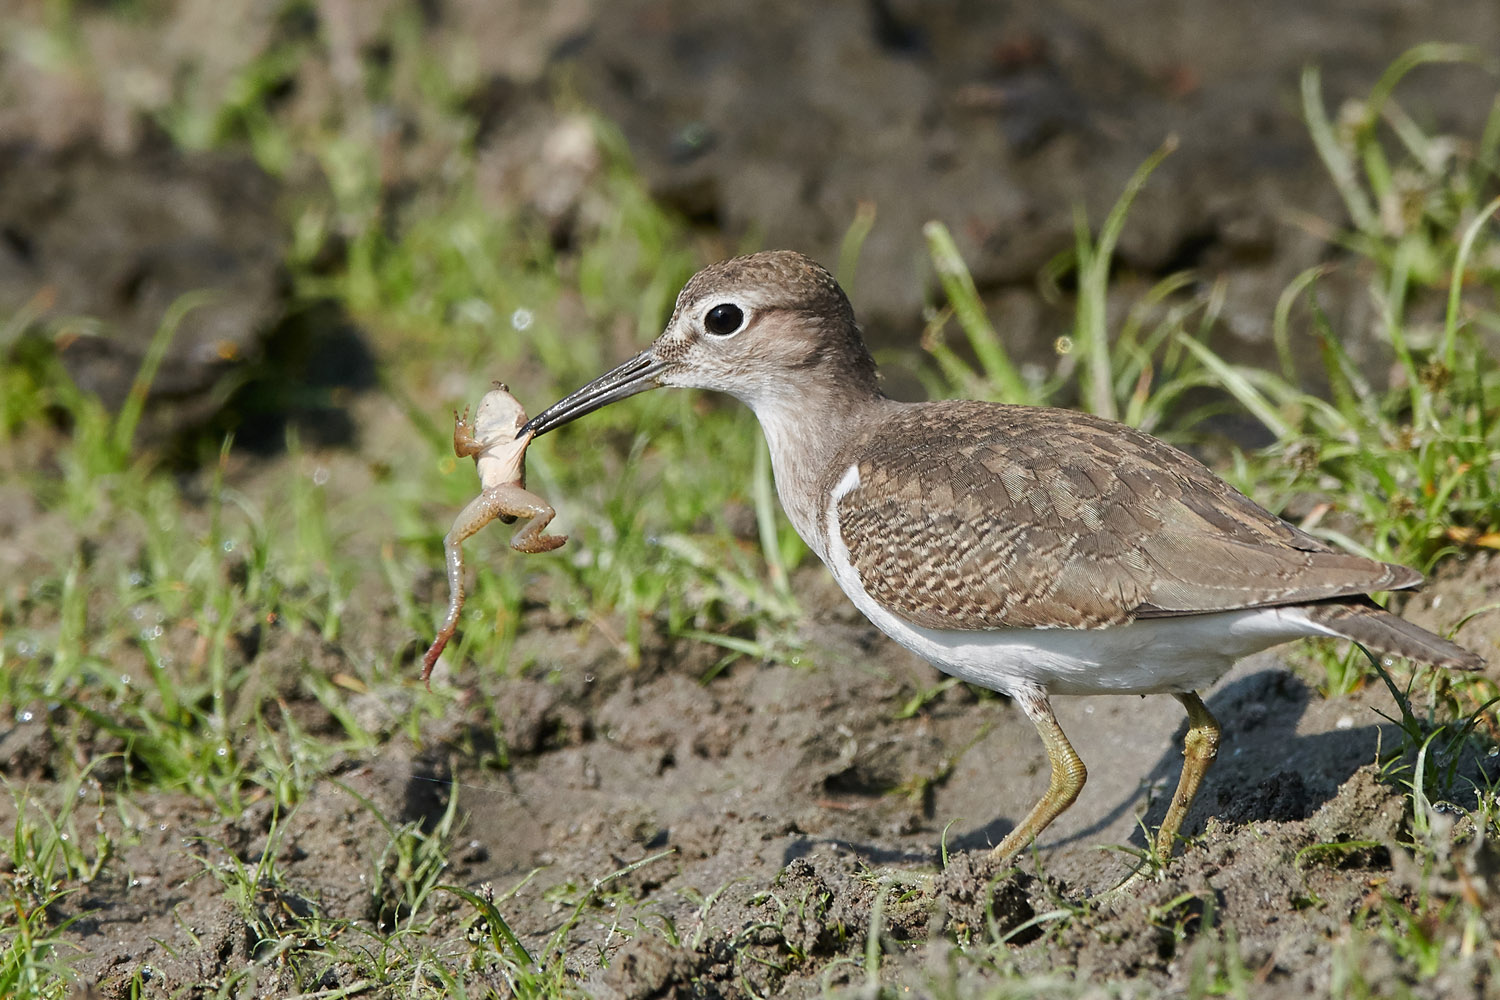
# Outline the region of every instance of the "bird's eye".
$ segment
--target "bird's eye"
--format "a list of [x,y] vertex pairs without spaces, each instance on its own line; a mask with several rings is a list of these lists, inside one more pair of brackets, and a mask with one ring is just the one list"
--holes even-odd
[[704,318],[704,328],[710,334],[717,336],[728,336],[737,332],[742,326],[744,322],[744,314],[740,307],[730,303],[724,303],[715,306],[708,311]]

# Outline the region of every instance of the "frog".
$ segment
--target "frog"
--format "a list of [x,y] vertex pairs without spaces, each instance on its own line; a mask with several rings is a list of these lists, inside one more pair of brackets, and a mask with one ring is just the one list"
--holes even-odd
[[471,426],[466,407],[462,415],[455,409],[453,443],[456,456],[474,458],[482,491],[459,512],[444,540],[449,596],[448,611],[436,637],[423,656],[422,681],[428,683],[436,661],[455,632],[465,599],[462,543],[492,521],[512,524],[522,517],[528,520],[513,536],[509,545],[519,553],[538,554],[555,550],[566,543],[567,535],[545,533],[557,511],[545,500],[525,488],[525,453],[533,433],[521,433],[528,415],[504,383],[497,381],[479,402]]

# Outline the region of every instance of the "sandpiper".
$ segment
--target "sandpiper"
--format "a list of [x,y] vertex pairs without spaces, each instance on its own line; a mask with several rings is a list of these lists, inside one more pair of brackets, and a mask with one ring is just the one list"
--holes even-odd
[[1197,694],[1245,655],[1303,636],[1340,636],[1377,651],[1443,667],[1477,669],[1479,656],[1377,607],[1368,593],[1413,587],[1422,580],[1416,571],[1337,550],[1255,504],[1184,452],[1129,426],[1075,411],[970,401],[898,402],[883,395],[849,302],[830,272],[800,253],[772,250],[707,266],[684,286],[665,330],[646,350],[535,416],[521,432],[541,435],[605,405],[662,385],[726,391],[752,407],[767,438],[780,502],[795,528],[860,611],[894,640],[952,676],[1011,696],[1037,728],[1051,764],[1047,792],[992,852],[1001,859],[1021,851],[1076,799],[1087,771],[1054,717],[1048,698],[1060,694],[1171,694],[1185,707],[1189,719],[1181,778],[1155,841],[1160,856],[1170,856],[1184,817],[1219,746],[1220,727]]

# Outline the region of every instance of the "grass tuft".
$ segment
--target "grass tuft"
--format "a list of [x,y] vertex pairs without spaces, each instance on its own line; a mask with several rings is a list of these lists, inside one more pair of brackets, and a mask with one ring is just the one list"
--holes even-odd
[[[1493,80],[1497,67],[1469,48],[1420,45],[1394,64],[1368,99],[1345,111],[1346,128],[1335,128],[1323,109],[1316,69],[1303,75],[1304,111],[1314,142],[1351,214],[1352,230],[1312,222],[1347,250],[1348,260],[1307,270],[1286,288],[1272,317],[1280,372],[1231,363],[1213,349],[1221,292],[1216,286],[1195,292],[1192,274],[1168,275],[1147,292],[1112,337],[1103,326],[1112,251],[1136,194],[1173,146],[1171,139],[1136,172],[1095,240],[1081,218],[1074,253],[1053,263],[1051,281],[1072,268],[1079,278],[1072,334],[1061,339],[1055,372],[1028,381],[1009,357],[949,236],[938,222],[927,225],[928,247],[950,306],[930,323],[923,342],[943,378],[939,392],[1049,406],[1078,400],[1085,408],[1178,440],[1191,441],[1226,398],[1263,425],[1275,441],[1256,453],[1237,452],[1229,477],[1275,512],[1303,509],[1302,528],[1355,552],[1431,571],[1442,558],[1500,546],[1500,372],[1493,359],[1500,317],[1500,97],[1478,142],[1426,132],[1401,111],[1394,94],[1401,77],[1418,65],[1455,62],[1481,64]],[[1375,336],[1395,359],[1387,385],[1367,380],[1320,304],[1319,286],[1331,267],[1364,268],[1379,320]],[[1326,689],[1345,692],[1365,676],[1352,651],[1326,661]],[[1297,333],[1317,351],[1326,392],[1307,389],[1292,343]],[[978,366],[965,360],[940,337],[948,317],[956,317]],[[1293,315],[1306,317],[1301,331],[1293,331]],[[1220,402],[1201,403],[1205,391],[1218,395]]]

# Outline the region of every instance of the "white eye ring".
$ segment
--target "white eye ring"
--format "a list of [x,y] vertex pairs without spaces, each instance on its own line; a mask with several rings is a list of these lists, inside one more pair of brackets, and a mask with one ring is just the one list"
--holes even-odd
[[732,302],[723,302],[714,305],[705,312],[702,322],[705,332],[714,337],[729,337],[739,332],[744,328],[746,321],[745,311],[738,305]]

